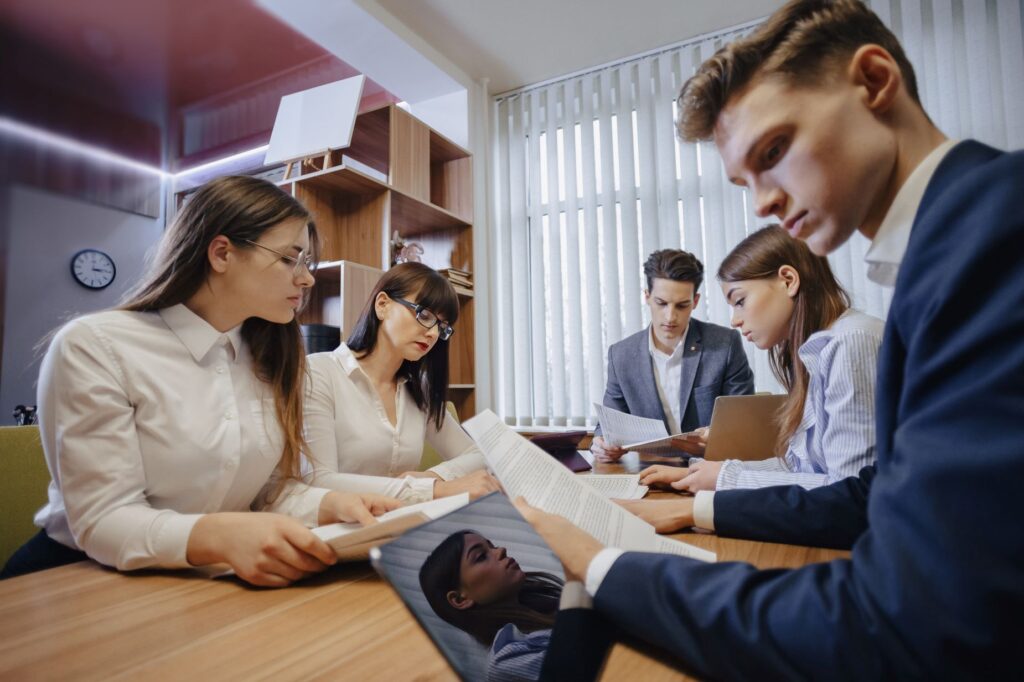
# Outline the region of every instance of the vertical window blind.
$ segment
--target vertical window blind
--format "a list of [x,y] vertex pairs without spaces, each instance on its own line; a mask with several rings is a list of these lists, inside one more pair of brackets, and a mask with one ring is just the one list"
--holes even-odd
[[[522,426],[593,425],[592,402],[600,402],[605,388],[607,347],[649,324],[649,312],[643,301],[643,260],[657,248],[681,248],[693,252],[706,266],[706,279],[695,317],[728,326],[731,313],[713,277],[720,262],[736,242],[771,220],[758,219],[746,190],[729,184],[713,143],[679,143],[674,132],[675,96],[696,67],[718,48],[756,28],[750,25],[700,37],[673,47],[496,97],[493,104],[493,254],[488,273],[495,310],[491,369],[496,409],[508,423]],[[875,0],[869,3],[901,40],[916,71],[923,103],[935,123],[951,138],[974,138],[1007,150],[1024,147],[1024,0]],[[858,235],[829,259],[859,309],[882,318],[886,314],[891,293],[867,280],[863,258],[869,243]],[[778,391],[764,353],[745,343],[759,390]]]

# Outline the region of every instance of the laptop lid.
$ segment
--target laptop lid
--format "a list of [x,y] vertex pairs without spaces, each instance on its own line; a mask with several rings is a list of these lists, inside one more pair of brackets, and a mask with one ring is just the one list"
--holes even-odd
[[767,459],[776,456],[774,449],[779,430],[775,415],[786,400],[786,395],[766,395],[719,396],[715,402],[704,459],[715,461],[734,459],[750,461]]

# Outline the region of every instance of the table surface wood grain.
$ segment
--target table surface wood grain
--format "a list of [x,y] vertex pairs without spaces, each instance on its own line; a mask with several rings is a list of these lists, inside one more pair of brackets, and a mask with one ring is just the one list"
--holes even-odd
[[[364,563],[341,564],[318,576],[284,589],[252,588],[235,579],[209,579],[194,573],[149,571],[120,573],[91,562],[83,562],[0,582],[0,680],[53,680],[182,679],[186,678],[304,680],[314,679],[393,680],[455,680],[456,676],[393,591]],[[718,561],[744,561],[761,568],[792,567],[849,556],[842,551],[720,538],[711,534],[687,533],[672,536],[718,553]],[[605,680],[680,680],[688,678],[667,662],[626,644],[616,644],[602,673]],[[635,473],[644,466],[633,452],[617,464],[597,464],[597,473]],[[650,496],[665,497],[671,493],[653,492]]]

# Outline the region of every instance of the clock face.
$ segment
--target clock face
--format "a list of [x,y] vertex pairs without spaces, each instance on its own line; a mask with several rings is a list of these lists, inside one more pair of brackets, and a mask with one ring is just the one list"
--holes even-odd
[[116,274],[116,268],[110,256],[100,251],[92,249],[85,249],[75,254],[71,261],[71,272],[77,282],[90,289],[103,289],[112,283]]

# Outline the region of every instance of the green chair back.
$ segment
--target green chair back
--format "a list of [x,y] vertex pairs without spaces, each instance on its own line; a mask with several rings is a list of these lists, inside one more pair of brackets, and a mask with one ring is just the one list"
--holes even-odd
[[[419,469],[421,471],[425,471],[436,465],[440,464],[443,460],[434,448],[425,442],[424,449]],[[446,407],[449,413],[458,421],[459,418],[453,401],[446,401]]]
[[47,486],[51,478],[44,457],[38,426],[17,426],[13,427],[0,427],[0,464],[2,471],[0,478],[0,565],[4,564],[15,551],[38,531],[33,522],[33,516],[47,501]]

